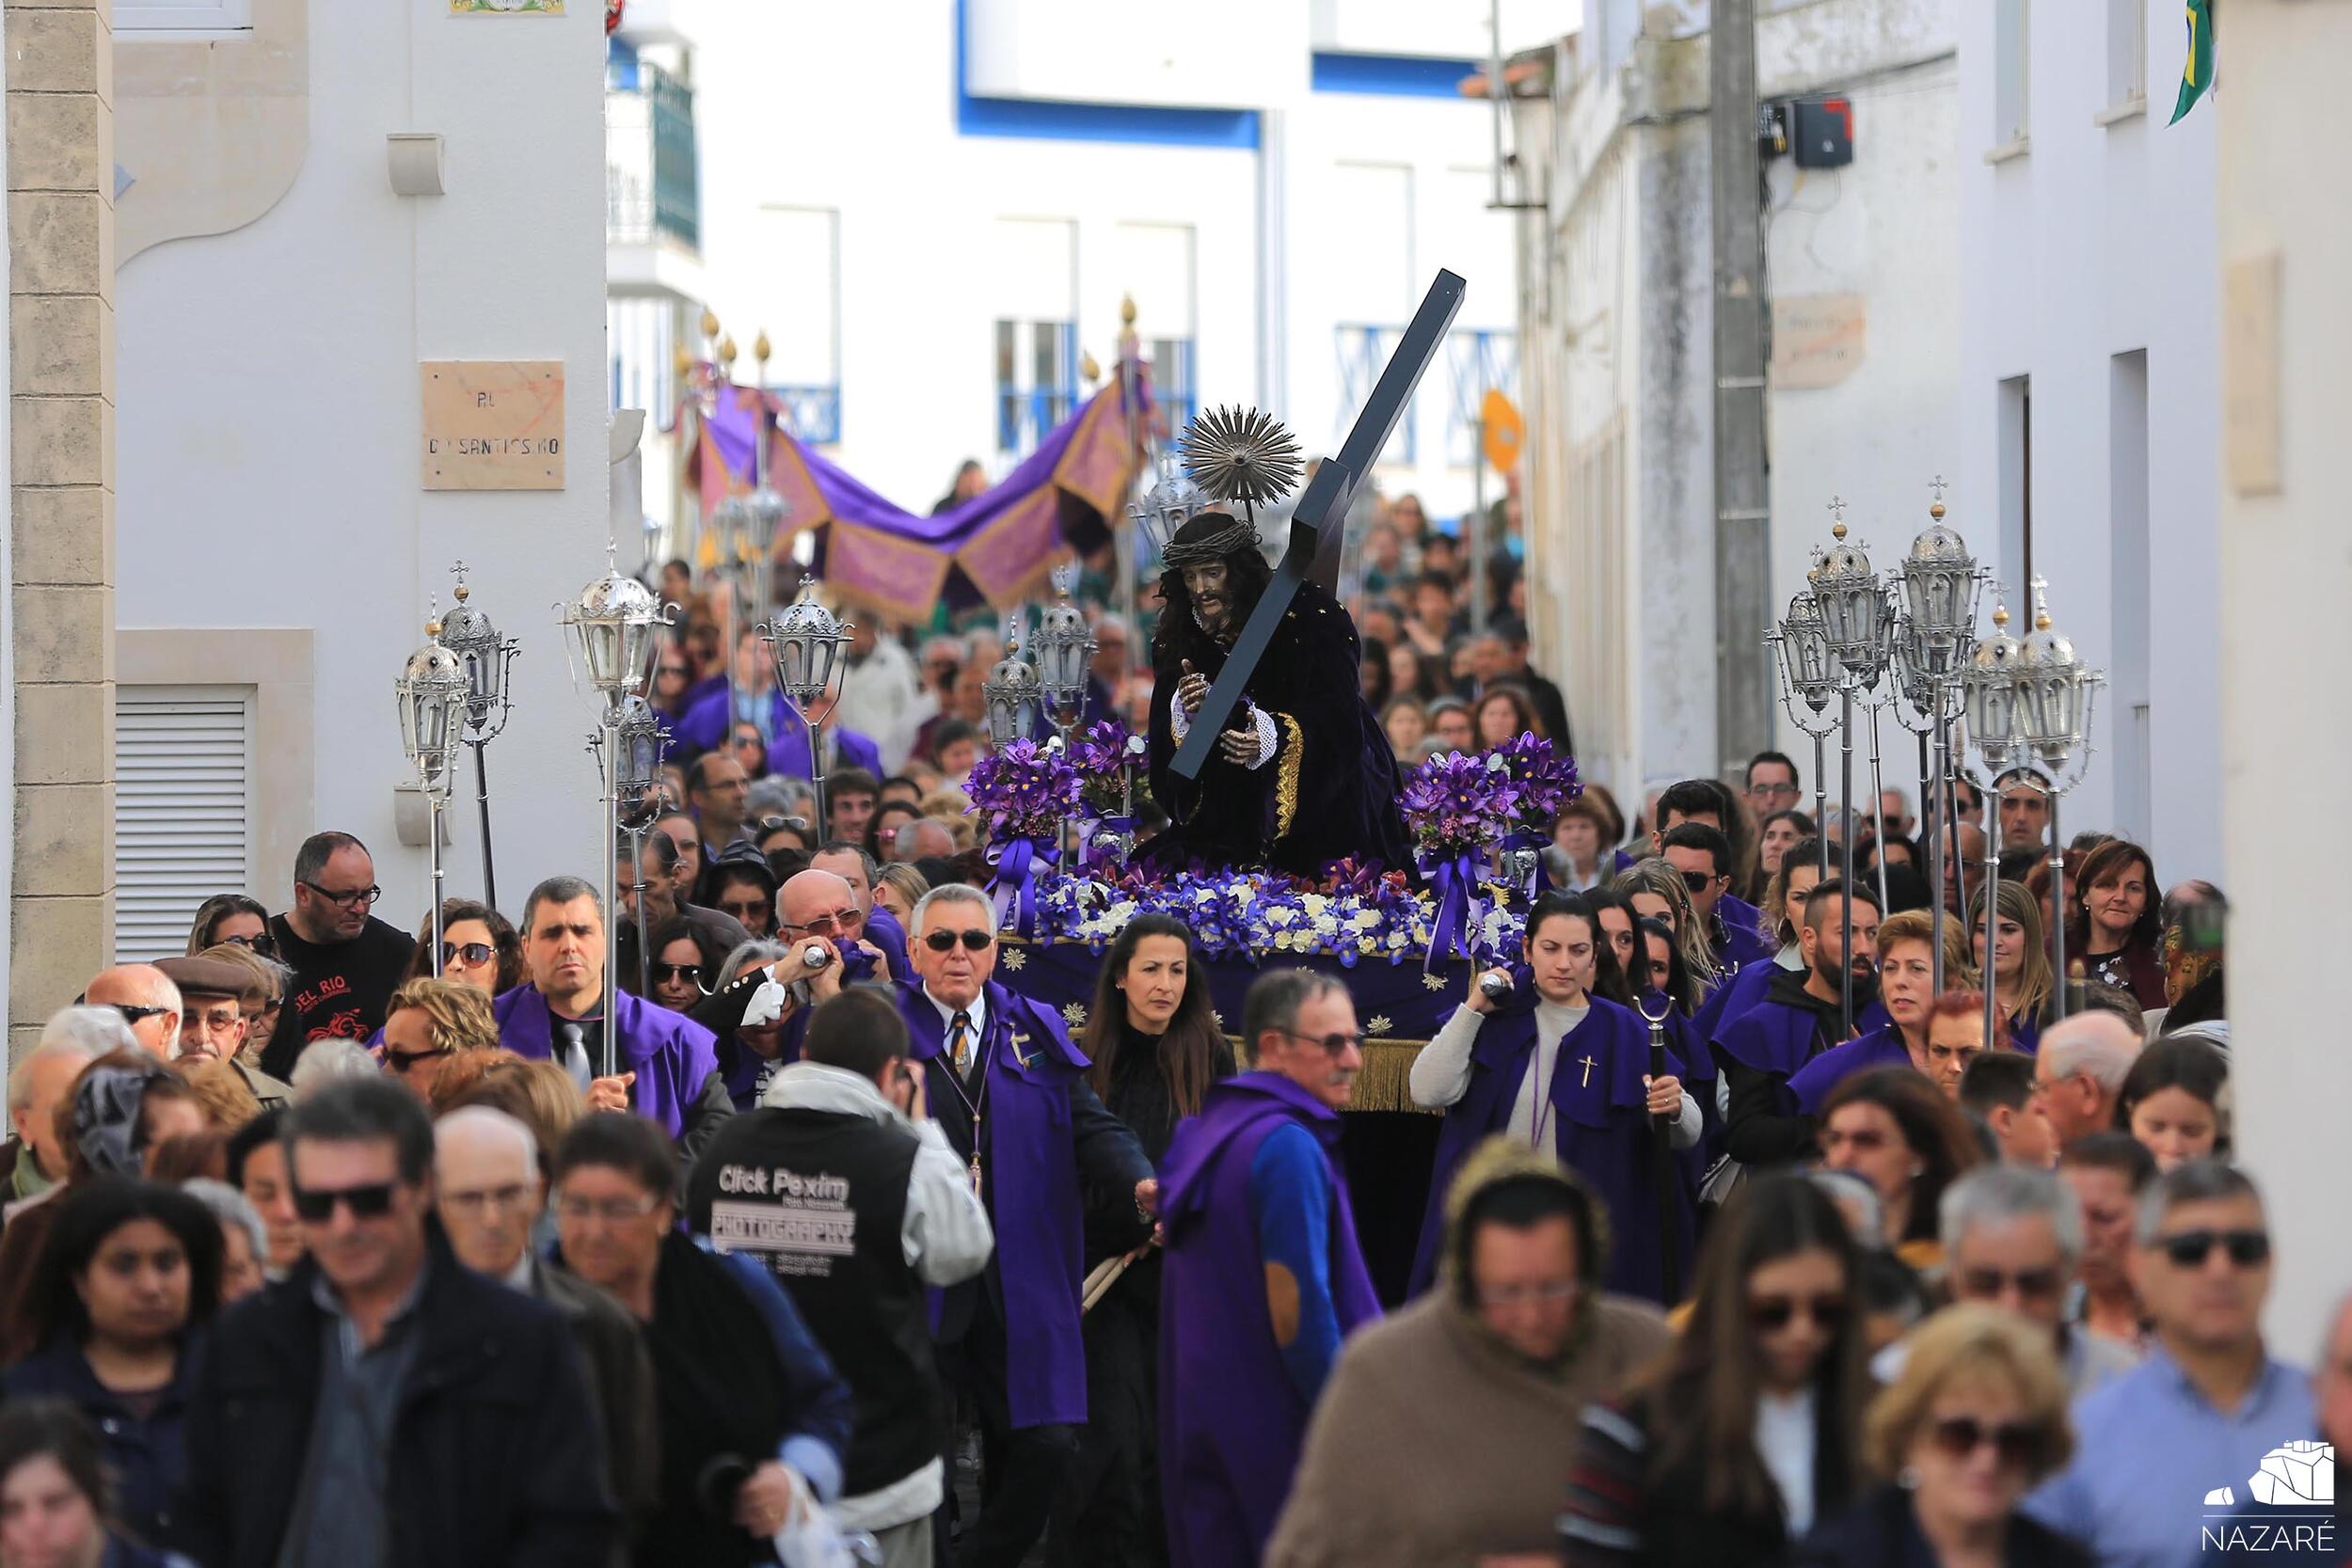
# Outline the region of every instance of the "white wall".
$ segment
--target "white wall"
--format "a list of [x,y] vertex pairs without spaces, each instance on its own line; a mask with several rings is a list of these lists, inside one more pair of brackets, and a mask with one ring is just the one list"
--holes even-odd
[[[430,592],[449,605],[449,563],[468,560],[478,603],[521,642],[514,721],[489,754],[501,903],[516,913],[532,882],[557,871],[586,873],[599,859],[595,765],[582,749],[592,707],[572,690],[553,606],[603,570],[607,492],[599,8],[575,5],[564,18],[452,17],[434,0],[310,6],[310,150],[290,194],[258,222],[229,234],[169,244],[136,256],[119,276],[119,624],[122,628],[297,626],[316,629],[316,825],[355,832],[374,850],[384,919],[412,925],[424,908],[424,852],[395,844],[391,789],[407,772],[398,741],[391,684],[421,635]],[[565,491],[484,495],[421,491],[419,359],[561,358],[567,367]],[[388,188],[384,135],[393,130],[440,131],[448,139],[448,195],[407,200]],[[470,800],[460,797],[447,890],[478,892],[478,847]],[[290,867],[268,867],[256,895],[277,908],[289,898]]]
[[2066,803],[2064,827],[2112,827],[2144,836],[2164,882],[2220,875],[2221,765],[2216,745],[2222,657],[2216,628],[2218,347],[2215,233],[2216,117],[2202,112],[2167,127],[2183,47],[2178,5],[2148,0],[2144,66],[2150,110],[2098,124],[2108,104],[2106,5],[2032,5],[2027,63],[2029,150],[1994,166],[1983,155],[2004,138],[1994,133],[1995,7],[1962,7],[1958,246],[1962,325],[1961,462],[1954,516],[1979,551],[2010,584],[2022,623],[2023,562],[2001,549],[1994,519],[2005,486],[1999,413],[2002,380],[2031,376],[2033,572],[2049,579],[2052,614],[2089,661],[2123,675],[2136,657],[2116,635],[2137,618],[2118,615],[2110,403],[2114,356],[2145,350],[2148,386],[2148,599],[2137,619],[2149,628],[2145,689],[2153,694],[2144,742],[2152,823],[2120,817],[2119,766],[2139,766],[2131,713],[2103,693],[2089,780]]

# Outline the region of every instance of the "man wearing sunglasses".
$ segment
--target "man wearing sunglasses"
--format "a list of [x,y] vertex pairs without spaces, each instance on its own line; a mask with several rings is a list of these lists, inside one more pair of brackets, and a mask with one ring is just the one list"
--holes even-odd
[[987,895],[967,884],[947,882],[927,893],[913,911],[914,979],[897,990],[912,1061],[924,1075],[924,1100],[979,1194],[994,1228],[997,1247],[981,1276],[945,1291],[936,1327],[942,1378],[977,1407],[989,1483],[980,1515],[964,1532],[957,1568],[1017,1568],[1040,1537],[1087,1413],[1087,1380],[1080,1325],[1085,1193],[1114,1212],[1133,1194],[1131,1245],[1148,1241],[1158,1192],[1152,1166],[1131,1131],[1108,1113],[1084,1077],[1089,1060],[1071,1044],[1058,1015],[992,981],[998,950],[995,909]]
[[1681,873],[1695,911],[1707,927],[1718,969],[1728,974],[1748,964],[1771,959],[1774,951],[1761,927],[1757,909],[1730,891],[1736,868],[1735,851],[1729,837],[1719,828],[1698,821],[1681,820],[1662,834],[1660,854]]
[[601,898],[594,887],[579,878],[558,876],[538,883],[527,899],[523,938],[528,982],[495,999],[501,1045],[529,1058],[557,1061],[580,1083],[592,1110],[633,1111],[660,1124],[690,1160],[735,1109],[718,1068],[712,1033],[690,1019],[625,991],[614,992],[616,1061],[609,1073],[600,1067],[606,937]]
[[403,978],[415,943],[409,934],[375,917],[372,912],[381,894],[369,850],[355,836],[326,831],[305,840],[296,856],[292,907],[270,920],[269,930],[280,959],[294,970],[273,1036],[261,1056],[261,1069],[278,1080],[290,1081],[294,1063],[310,1041],[326,1037],[369,1038],[383,1023],[385,1005]]
[[[2137,1361],[2127,1347],[2066,1323],[2065,1311],[2085,1243],[2084,1219],[2072,1191],[2049,1172],[2008,1164],[1979,1166],[1947,1190],[1940,1204],[1940,1236],[1945,1251],[1945,1279],[1955,1302],[1976,1302],[2011,1312],[2049,1336],[2074,1401],[2131,1370]],[[1892,1344],[1873,1361],[1872,1372],[1883,1385],[1892,1386],[1906,1363],[1909,1340]]]
[[173,1508],[184,1546],[203,1563],[465,1564],[605,1561],[619,1534],[599,1426],[564,1319],[555,1308],[466,1269],[432,1225],[434,1132],[427,1111],[411,1094],[378,1078],[331,1082],[288,1111],[282,1132],[295,1210],[309,1253],[286,1279],[216,1321],[186,1402],[187,1473]]
[[2267,1356],[2259,1320],[2273,1277],[2270,1241],[2262,1199],[2247,1175],[2217,1161],[2201,1159],[2156,1178],[2140,1201],[2130,1273],[2154,1325],[2155,1346],[2141,1365],[2075,1403],[2076,1456],[2071,1466],[2026,1499],[2025,1512],[2089,1546],[2101,1564],[2192,1564],[2239,1559],[2237,1552],[2207,1552],[2211,1532],[2248,1532],[2331,1516],[2332,1510],[2292,1511],[2298,1498],[2252,1482],[2275,1449],[2321,1438],[2311,1382],[2303,1371]]
[[81,1000],[91,1006],[109,1007],[119,1013],[141,1047],[159,1061],[168,1062],[176,1056],[183,1031],[184,1003],[173,982],[156,965],[125,963],[102,971],[87,987]]
[[[644,932],[658,931],[678,917],[696,928],[708,947],[725,954],[753,935],[739,919],[723,910],[685,900],[676,893],[677,845],[664,832],[647,832],[639,843],[625,838],[618,847],[617,901],[622,916],[617,976],[624,987],[635,990],[639,974],[638,944]],[[738,855],[749,856],[765,870],[765,861],[746,845],[730,845],[714,859],[713,865]],[[644,883],[642,910],[636,885],[641,875]]]
[[1248,991],[1242,1023],[1256,1069],[1209,1087],[1199,1115],[1181,1123],[1167,1156],[1160,1363],[1160,1473],[1174,1568],[1210,1568],[1261,1560],[1299,1458],[1309,1417],[1349,1333],[1381,1314],[1359,1244],[1339,1153],[1340,1126],[1363,1060],[1363,1038],[1349,990],[1331,975],[1283,968],[1259,977]]

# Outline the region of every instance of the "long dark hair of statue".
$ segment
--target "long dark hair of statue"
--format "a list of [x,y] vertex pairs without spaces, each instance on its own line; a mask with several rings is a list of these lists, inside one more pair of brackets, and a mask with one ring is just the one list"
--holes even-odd
[[[1191,594],[1184,585],[1182,569],[1164,570],[1159,582],[1163,604],[1151,650],[1154,672],[1174,671],[1181,660],[1191,659],[1198,671],[1209,672],[1203,657],[1219,646],[1196,622]],[[1232,607],[1228,624],[1236,634],[1248,618],[1272,578],[1274,570],[1260,549],[1251,546],[1222,558],[1228,568]]]

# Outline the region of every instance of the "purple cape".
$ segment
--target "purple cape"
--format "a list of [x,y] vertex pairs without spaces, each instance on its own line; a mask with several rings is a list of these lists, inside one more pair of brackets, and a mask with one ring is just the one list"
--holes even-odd
[[[673,729],[671,750],[678,757],[691,759],[720,746],[729,733],[733,721],[728,691],[723,687],[689,706]],[[766,754],[769,774],[806,779],[809,775],[807,736],[800,711],[780,691],[769,691],[770,733],[775,736]],[[833,727],[838,763],[832,772],[852,765],[873,772],[878,780],[884,776],[875,742],[858,732]]]
[[[1652,1123],[1642,1081],[1649,1064],[1647,1025],[1630,1009],[1593,997],[1589,1013],[1563,1042],[1549,1088],[1560,1158],[1581,1176],[1607,1206],[1612,1241],[1604,1286],[1611,1291],[1660,1302],[1664,1294]],[[1445,1200],[1457,1167],[1474,1148],[1505,1126],[1534,1055],[1537,1024],[1531,1004],[1489,1016],[1472,1045],[1470,1080],[1462,1099],[1447,1110],[1438,1141],[1410,1286],[1415,1294],[1431,1285],[1445,1228]],[[1687,1279],[1692,1253],[1692,1207],[1688,1163],[1679,1151],[1675,1157],[1674,1242]],[[1668,1072],[1682,1077],[1682,1065],[1669,1044]],[[1588,1081],[1581,1061],[1588,1055],[1595,1063]]]
[[[621,1069],[637,1074],[630,1093],[636,1111],[661,1125],[674,1140],[681,1134],[687,1111],[695,1104],[705,1083],[717,1069],[713,1035],[689,1019],[621,991],[614,999]],[[551,1060],[552,1018],[543,994],[526,983],[497,997],[492,1005],[502,1046],[531,1059]],[[599,1031],[591,1029],[586,1043],[593,1063],[598,1047]]]
[[895,915],[885,907],[877,902],[868,913],[865,926],[865,937],[882,952],[889,964],[889,978],[898,981],[906,981],[914,977],[909,958],[907,935]]
[[1890,1023],[1836,1047],[1811,1059],[1789,1077],[1788,1087],[1802,1113],[1814,1117],[1838,1084],[1853,1074],[1883,1067],[1912,1067],[1909,1050],[1898,1030]]
[[1240,1568],[1259,1561],[1289,1490],[1311,1411],[1283,1365],[1266,1303],[1265,1273],[1248,1189],[1252,1164],[1265,1138],[1280,1127],[1299,1124],[1315,1135],[1328,1161],[1333,1200],[1328,1221],[1330,1291],[1343,1338],[1380,1313],[1359,1246],[1345,1180],[1337,1159],[1342,1118],[1289,1078],[1253,1071],[1210,1086],[1200,1113],[1181,1123],[1162,1165],[1162,1217],[1168,1239],[1162,1278],[1160,1367],[1160,1470],[1171,1560],[1176,1568]]
[[1759,929],[1759,911],[1756,906],[1727,893],[1718,900],[1715,914],[1724,939],[1717,947],[1718,965],[1728,965],[1741,972],[1754,963],[1771,960],[1775,949]]
[[1702,1040],[1719,1041],[1724,1029],[1762,1000],[1775,974],[1780,972],[1777,963],[1770,960],[1743,965],[1738,972],[1718,983],[1708,994],[1693,1021],[1693,1026]]
[[[982,1132],[987,1200],[997,1243],[986,1271],[1000,1282],[1008,1340],[1006,1384],[1012,1427],[1083,1423],[1087,1418],[1086,1366],[1080,1324],[1083,1218],[1068,1088],[1090,1064],[1068,1038],[1058,1019],[991,980],[984,990],[988,1037],[979,1044],[990,1063]],[[897,999],[910,1036],[910,1058],[926,1065],[944,1051],[946,1022],[917,981],[899,985]],[[947,1295],[986,1288],[983,1280],[952,1287]]]

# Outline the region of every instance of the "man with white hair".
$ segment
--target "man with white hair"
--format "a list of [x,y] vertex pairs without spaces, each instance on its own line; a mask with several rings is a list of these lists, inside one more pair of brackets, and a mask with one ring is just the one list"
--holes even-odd
[[56,1113],[85,1066],[108,1051],[136,1049],[139,1044],[119,1014],[105,1007],[75,1006],[62,1009],[46,1022],[38,1046],[17,1062],[8,1074],[8,1108],[15,1137],[0,1148],[0,1191],[4,1191],[9,1212],[49,1192],[64,1176],[67,1156],[56,1136]]
[[166,974],[149,963],[117,965],[100,973],[86,988],[83,999],[88,1006],[112,1008],[129,1027],[138,1046],[162,1062],[172,1061],[181,1037],[185,1006],[178,989]]
[[[1946,1190],[1938,1211],[1947,1280],[1954,1300],[1997,1307],[2050,1334],[2072,1399],[2077,1399],[2132,1370],[2137,1362],[2127,1348],[2105,1338],[2074,1330],[2066,1323],[2064,1310],[2084,1247],[2084,1224],[2074,1195],[2051,1173],[2017,1164],[1989,1164],[1978,1167]],[[1885,1383],[1899,1375],[1908,1344],[1899,1341],[1882,1354],[1872,1370]]]
[[2042,1035],[2036,1059],[2034,1088],[2061,1147],[2080,1136],[2114,1127],[2117,1096],[2142,1045],[2139,1037],[2120,1016],[2103,1010],[2081,1013],[2055,1024]]
[[435,1202],[453,1250],[465,1266],[551,1305],[565,1317],[580,1346],[603,1423],[611,1475],[631,1537],[659,1502],[659,1461],[648,1438],[658,1425],[651,1364],[638,1326],[626,1308],[608,1293],[535,1253],[529,1243],[547,1203],[535,1140],[521,1121],[488,1106],[462,1106],[444,1115],[435,1124]]

